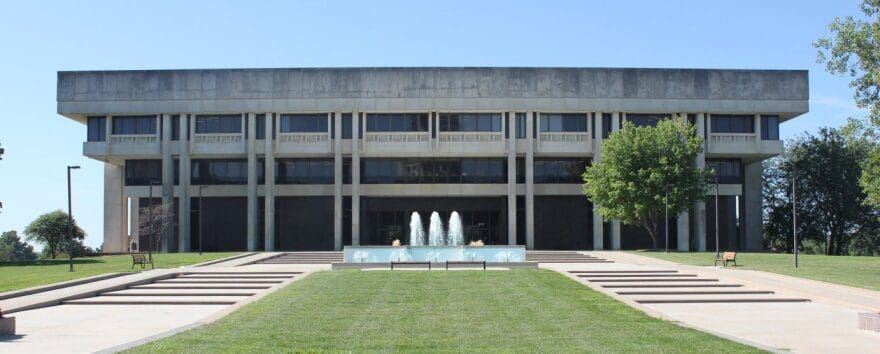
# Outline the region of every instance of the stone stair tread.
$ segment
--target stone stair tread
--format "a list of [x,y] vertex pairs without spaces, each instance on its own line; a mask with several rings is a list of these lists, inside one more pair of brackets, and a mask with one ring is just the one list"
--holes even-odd
[[255,290],[221,289],[174,289],[152,288],[143,288],[139,289],[127,289],[101,293],[100,296],[252,296],[256,294]]
[[674,304],[697,303],[756,303],[763,302],[767,303],[790,302],[811,302],[811,299],[801,298],[771,297],[756,297],[752,298],[740,297],[729,297],[727,298],[701,298],[679,299],[634,299],[635,302],[645,304]]
[[744,286],[740,284],[726,284],[722,283],[712,284],[697,284],[693,283],[683,284],[663,283],[661,284],[654,283],[650,284],[616,284],[602,285],[603,288],[612,289],[640,289],[638,288],[647,289],[678,288],[737,288]]
[[152,284],[135,285],[128,287],[131,289],[268,289],[275,284],[270,285],[268,284],[264,285],[256,284],[185,284],[163,283],[150,283]]
[[609,283],[614,282],[638,283],[649,282],[716,282],[719,280],[715,278],[613,278],[609,279],[605,278],[586,278],[584,279],[590,282],[605,282]]

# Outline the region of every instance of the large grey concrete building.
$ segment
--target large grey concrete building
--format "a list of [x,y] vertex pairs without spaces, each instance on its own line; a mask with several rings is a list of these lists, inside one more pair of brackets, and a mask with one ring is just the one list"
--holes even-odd
[[[586,165],[599,160],[603,141],[625,121],[647,126],[664,117],[689,120],[705,140],[705,150],[694,163],[719,170],[719,236],[721,249],[761,249],[761,161],[782,152],[778,124],[808,111],[808,80],[807,71],[668,69],[547,68],[296,68],[274,69],[110,71],[58,72],[58,113],[87,125],[84,155],[104,162],[104,252],[123,252],[131,245],[168,250],[333,250],[348,245],[388,245],[393,239],[408,240],[409,213],[438,211],[445,220],[452,210],[461,213],[467,240],[482,240],[488,244],[522,244],[531,249],[619,249],[651,247],[647,232],[594,214],[591,202],[583,196],[579,176]],[[682,250],[714,249],[715,189],[707,191],[707,200],[676,216],[670,232],[670,246]],[[173,223],[154,244],[139,227],[146,216],[141,211],[151,204],[173,207]]]

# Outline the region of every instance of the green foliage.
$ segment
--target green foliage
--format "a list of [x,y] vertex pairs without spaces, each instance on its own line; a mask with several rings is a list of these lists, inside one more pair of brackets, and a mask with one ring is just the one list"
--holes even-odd
[[[99,251],[85,245],[82,240],[73,240],[73,257],[80,257],[93,256],[97,255]],[[68,250],[69,246],[69,242],[65,239],[64,241],[59,243],[56,253],[66,258],[69,254]],[[44,258],[51,258],[51,254],[49,252],[47,247],[42,250],[41,257]]]
[[803,241],[802,246],[816,246],[824,253],[830,255],[844,255],[848,254],[871,255],[878,254],[880,249],[872,246],[880,242],[880,225],[878,209],[865,204],[866,195],[859,185],[859,180],[862,175],[861,168],[872,146],[855,139],[849,139],[837,129],[823,127],[817,135],[807,135],[788,142],[786,154],[765,162],[763,181],[763,205],[765,217],[764,233],[765,247],[790,252],[792,247],[792,180],[796,181],[798,218],[797,223],[799,239]]
[[[50,212],[40,216],[26,227],[24,232],[26,236],[27,240],[37,242],[43,244],[46,249],[47,254],[54,260],[61,248],[61,242],[67,242],[68,232],[68,214],[60,210]],[[74,239],[82,240],[85,236],[85,232],[76,225],[76,221],[73,219],[73,233]]]
[[703,139],[695,134],[695,128],[682,119],[666,119],[659,122],[656,127],[638,127],[626,121],[623,129],[612,134],[603,144],[600,162],[589,167],[584,175],[584,193],[598,206],[598,212],[608,219],[617,219],[626,224],[642,226],[650,233],[655,247],[659,247],[659,230],[664,221],[665,206],[664,200],[667,184],[669,193],[669,215],[673,217],[680,212],[687,210],[697,201],[704,198],[708,178],[714,175],[713,171],[698,168],[694,162],[697,155],[703,151]]
[[0,262],[12,262],[29,261],[37,259],[37,255],[34,251],[32,246],[21,240],[16,231],[5,231],[0,236]]
[[880,146],[873,148],[868,157],[863,165],[863,173],[860,180],[860,183],[866,194],[866,203],[880,209]]

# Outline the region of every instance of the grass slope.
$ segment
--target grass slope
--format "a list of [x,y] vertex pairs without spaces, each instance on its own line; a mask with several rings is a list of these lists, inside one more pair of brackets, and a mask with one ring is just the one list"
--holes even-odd
[[[799,255],[799,268],[795,269],[793,265],[793,255],[789,254],[759,253],[748,253],[738,252],[737,257],[738,269],[758,270],[863,288],[880,291],[880,257],[835,256],[815,255]],[[652,251],[641,251],[632,253],[686,264],[702,266],[713,266],[714,252],[674,252],[666,254]]]
[[[68,259],[44,260],[25,262],[0,262],[0,292],[9,291],[102,274],[114,272],[131,271],[131,255],[115,255],[110,256],[79,258],[74,259],[74,266],[75,272],[69,272]],[[171,268],[208,261],[237,254],[235,251],[231,253],[205,253],[201,255],[194,253],[180,253],[154,254],[154,260],[156,268]],[[138,265],[134,270],[141,270]],[[148,264],[146,269],[150,269]]]
[[758,352],[756,349],[654,318],[552,271],[544,270],[513,270],[509,271],[332,271],[316,273],[233,313],[215,323],[135,348],[131,352],[193,352],[214,353],[314,351],[472,352]]

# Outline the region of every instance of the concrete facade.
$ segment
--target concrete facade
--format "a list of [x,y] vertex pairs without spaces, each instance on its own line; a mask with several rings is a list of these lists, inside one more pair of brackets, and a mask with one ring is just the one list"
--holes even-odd
[[[245,249],[275,250],[278,244],[276,198],[297,196],[332,197],[332,249],[363,241],[362,197],[504,197],[504,226],[506,243],[517,243],[517,233],[524,234],[524,244],[533,249],[542,235],[534,233],[536,196],[580,196],[580,184],[535,184],[534,160],[544,158],[582,158],[599,161],[602,146],[603,114],[610,114],[611,131],[619,130],[629,114],[652,113],[691,119],[706,142],[705,151],[694,163],[704,168],[707,159],[734,159],[743,165],[741,182],[719,186],[720,195],[734,197],[739,208],[738,249],[761,248],[760,161],[783,152],[781,141],[762,138],[763,116],[775,116],[781,123],[808,111],[808,79],[806,71],[766,70],[563,68],[377,68],[295,69],[268,69],[113,71],[58,72],[58,114],[85,123],[88,117],[104,117],[106,126],[105,140],[84,142],[84,155],[105,162],[105,252],[124,251],[129,235],[127,225],[136,218],[124,209],[128,201],[148,196],[147,187],[125,184],[125,161],[137,159],[162,160],[161,197],[166,204],[178,199],[176,250],[191,250],[191,199],[201,193],[206,197],[236,197],[246,199]],[[388,157],[413,158],[497,158],[506,161],[506,184],[362,184],[362,159]],[[291,185],[274,183],[278,158],[317,158],[333,160],[334,179],[330,185]],[[243,185],[190,185],[192,159],[246,159],[248,181]],[[701,202],[672,220],[678,250],[706,250],[707,246],[706,204]],[[501,131],[465,134],[440,130],[438,114],[458,112],[497,113],[503,115]],[[367,113],[428,113],[431,128],[419,133],[376,133],[366,128]],[[624,249],[628,238],[619,222],[594,213],[586,243],[597,249]],[[589,130],[579,134],[545,132],[540,127],[543,113],[575,113],[588,118]],[[238,134],[196,134],[196,116],[205,114],[240,114],[242,128]],[[281,114],[326,114],[327,132],[300,134],[281,131]],[[156,116],[158,133],[134,136],[112,133],[113,118],[132,115]],[[752,131],[745,133],[713,132],[712,116],[747,115],[755,117]],[[517,115],[525,115],[525,139],[516,139]],[[257,139],[256,115],[265,115],[264,139]],[[350,116],[351,137],[343,138],[343,115]],[[517,181],[517,160],[524,159],[524,184]],[[343,164],[351,159],[350,181],[343,182]],[[167,230],[162,246],[170,246],[174,231]],[[257,183],[259,162],[263,164],[263,183]],[[518,200],[524,201],[523,214],[518,214]],[[175,123],[180,134],[171,140]],[[175,164],[179,181],[175,185]]]

